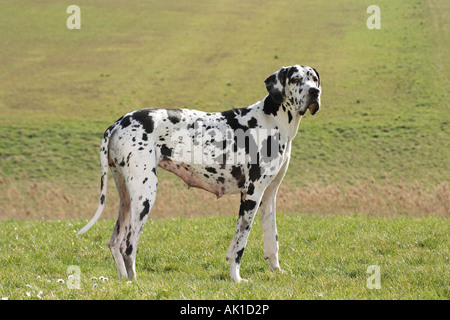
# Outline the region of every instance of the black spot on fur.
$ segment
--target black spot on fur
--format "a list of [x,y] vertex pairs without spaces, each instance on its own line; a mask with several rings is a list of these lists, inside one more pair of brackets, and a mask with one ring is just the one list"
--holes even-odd
[[143,203],[144,207],[143,211],[140,214],[140,220],[144,220],[143,219],[149,212],[150,208],[150,204],[148,199],[146,199]]
[[294,67],[290,67],[287,73],[287,78],[290,79],[293,74],[294,73],[299,71],[297,67],[293,66]]
[[249,177],[250,181],[254,182],[258,180],[261,176],[261,168],[259,164],[251,164],[250,166],[249,173]]
[[250,113],[250,109],[246,108],[241,108],[237,109],[241,116],[245,116],[249,111]]
[[244,250],[244,248],[243,248],[237,252],[237,256],[235,262],[239,264],[241,260]]
[[245,200],[244,198],[243,200],[244,193],[241,193],[241,201],[240,205],[239,216],[243,216],[246,212],[253,210],[256,206],[257,205],[256,201],[249,199]]
[[248,127],[251,128],[255,128],[257,125],[257,119],[253,117],[248,121]]
[[240,113],[241,115],[244,111],[245,114],[247,111],[243,110],[247,108],[240,108],[242,109],[237,109],[225,111],[220,114],[225,118],[225,119],[230,128],[235,130],[240,129],[241,129],[245,131],[249,128],[246,126],[241,124],[238,119],[241,117],[237,115]]
[[288,112],[288,122],[290,123],[292,121],[293,117],[289,109]]
[[145,133],[143,133],[142,138],[143,141],[147,141],[148,139],[147,134]]
[[265,114],[271,114],[274,116],[276,116],[280,107],[281,104],[277,103],[272,99],[270,95],[264,99],[264,103],[263,110]]
[[129,115],[124,117],[123,117],[120,123],[121,127],[124,128],[128,127],[131,123],[130,117]]
[[207,169],[205,170],[211,173],[216,174],[217,172],[215,168],[209,167],[204,168]]
[[174,124],[179,123],[181,119],[181,115],[182,113],[181,109],[167,109],[168,119],[170,121]]
[[219,183],[223,183],[222,184],[226,181],[225,180],[223,177],[219,177],[215,180]]
[[247,189],[247,194],[252,195],[254,192],[254,184],[252,183],[250,183]]
[[149,134],[153,132],[154,128],[154,122],[150,114],[151,110],[149,109],[142,109],[134,112],[132,115],[133,120],[134,120],[140,123],[147,134]]
[[131,245],[129,245],[126,250],[125,252],[127,256],[130,256],[132,252],[133,248],[133,246]]
[[245,182],[245,177],[243,173],[241,168],[237,166],[232,166],[231,174],[236,180],[238,184],[238,187],[241,188],[244,186]]
[[161,147],[160,152],[161,150],[161,155],[168,157],[171,157],[172,155],[172,151],[174,151],[170,148],[168,148],[164,143]]
[[279,154],[283,155],[282,154],[284,153],[285,145],[279,144]]

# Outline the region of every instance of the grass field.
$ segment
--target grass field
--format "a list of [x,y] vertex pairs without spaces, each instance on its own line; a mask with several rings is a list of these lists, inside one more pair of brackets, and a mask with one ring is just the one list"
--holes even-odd
[[[3,0],[0,12],[0,261],[0,295],[12,299],[45,298],[145,299],[149,298],[274,299],[449,299],[449,290],[450,138],[449,77],[450,73],[449,4],[443,0],[380,0],[381,30],[369,30],[366,26],[368,4],[353,0],[325,1],[244,1],[230,0],[160,1],[80,0],[75,3],[81,8],[81,30],[67,30],[67,3],[54,0],[24,1]],[[219,199],[200,190],[189,190],[172,174],[159,170],[158,197],[138,255],[140,280],[129,284],[115,279],[115,270],[106,245],[119,202],[111,179],[104,219],[84,237],[75,239],[74,234],[96,210],[99,186],[99,146],[104,130],[114,121],[131,110],[147,107],[187,107],[213,112],[251,105],[265,96],[264,79],[284,65],[307,64],[320,71],[322,86],[322,108],[316,116],[305,116],[293,144],[291,163],[278,197],[282,266],[287,272],[276,276],[268,272],[261,257],[262,243],[258,224],[252,231],[240,274],[253,280],[240,288],[227,281],[228,265],[224,258],[238,210],[238,197],[232,196]],[[82,290],[71,290],[55,281],[59,278],[67,280],[66,270],[69,265],[79,265],[82,272]],[[365,283],[369,264],[381,267],[381,290],[368,290]],[[94,288],[91,278],[102,275],[110,279]],[[190,238],[193,228],[201,241]]]
[[[0,227],[2,245],[0,253],[1,272],[0,279],[0,295],[13,299],[250,299],[450,299],[450,288],[448,227],[437,217],[411,218],[407,217],[319,216],[281,214],[278,218],[280,241],[280,264],[285,273],[275,274],[268,271],[267,263],[263,258],[261,222],[256,218],[242,262],[241,275],[250,282],[237,285],[229,281],[229,263],[224,259],[232,236],[235,219],[231,217],[178,218],[152,221],[148,223],[142,234],[137,256],[137,281],[118,280],[113,260],[106,245],[114,224],[113,220],[102,220],[87,235],[77,238],[75,233],[84,225],[84,221],[4,221]],[[380,289],[368,289],[367,280],[373,273],[366,271],[371,264],[380,267]],[[80,267],[80,289],[69,289],[68,268],[73,265]],[[100,277],[109,278],[105,282]]]

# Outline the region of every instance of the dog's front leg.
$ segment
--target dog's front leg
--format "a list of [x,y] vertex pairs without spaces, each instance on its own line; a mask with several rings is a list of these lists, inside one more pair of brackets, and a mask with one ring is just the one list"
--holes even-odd
[[241,278],[239,272],[241,259],[246,245],[254,217],[259,205],[261,198],[261,194],[255,194],[249,195],[243,192],[241,194],[241,201],[239,214],[233,239],[226,257],[226,259],[231,262],[230,271],[231,280],[236,282],[247,281],[247,280]]
[[268,260],[269,267],[271,271],[281,271],[278,259],[278,253],[279,249],[276,222],[276,194],[270,194],[266,196],[266,193],[262,200],[260,209],[262,222],[263,233],[264,243],[264,259]]
[[268,260],[269,267],[271,271],[281,271],[278,258],[278,254],[279,248],[276,221],[276,198],[279,187],[287,170],[289,162],[290,148],[290,143],[287,148],[288,158],[280,169],[276,176],[269,186],[266,189],[260,203],[260,209],[264,241],[264,259]]

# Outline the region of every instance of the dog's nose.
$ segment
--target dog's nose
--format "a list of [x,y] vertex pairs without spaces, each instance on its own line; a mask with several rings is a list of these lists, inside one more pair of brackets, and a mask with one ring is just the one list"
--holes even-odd
[[320,92],[321,91],[317,88],[312,87],[312,88],[309,89],[308,92],[311,96],[318,96],[318,95]]

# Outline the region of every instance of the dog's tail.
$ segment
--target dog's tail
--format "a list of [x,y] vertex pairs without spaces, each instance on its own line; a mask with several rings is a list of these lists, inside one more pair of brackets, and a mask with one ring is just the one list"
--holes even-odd
[[109,146],[109,140],[115,125],[113,125],[105,131],[103,139],[100,148],[100,155],[101,177],[101,184],[100,197],[98,207],[96,212],[92,219],[78,232],[77,236],[85,233],[94,225],[101,215],[105,205],[106,196],[107,192],[107,185],[109,168],[108,161],[109,156],[108,152]]

